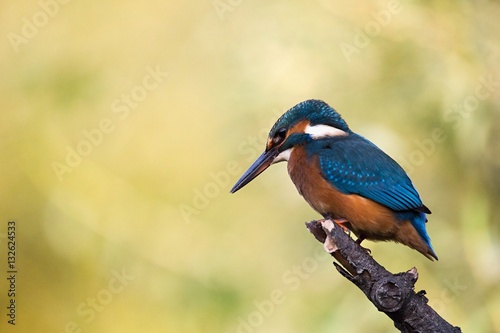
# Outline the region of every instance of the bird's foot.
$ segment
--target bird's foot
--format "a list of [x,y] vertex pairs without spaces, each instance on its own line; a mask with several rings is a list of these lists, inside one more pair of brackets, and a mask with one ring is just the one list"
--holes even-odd
[[356,242],[356,244],[360,245],[361,243],[365,238],[364,236],[359,236],[355,242]]
[[356,243],[357,244],[366,252],[371,255],[371,250],[368,248],[363,247],[360,245],[361,243],[365,238],[364,236],[359,236],[357,240],[355,241]]
[[367,248],[360,246],[367,254],[371,255],[371,250],[368,248]]
[[343,218],[334,218],[330,215],[324,215],[324,219],[318,220],[315,222],[319,223],[323,222],[327,220],[330,220],[335,222],[335,224],[342,228],[349,236],[351,231],[350,228],[350,223],[347,219]]
[[349,225],[350,225],[349,221],[347,219],[343,218],[339,218],[335,219],[333,218],[331,219],[339,226],[340,226],[349,236],[351,231],[348,226]]

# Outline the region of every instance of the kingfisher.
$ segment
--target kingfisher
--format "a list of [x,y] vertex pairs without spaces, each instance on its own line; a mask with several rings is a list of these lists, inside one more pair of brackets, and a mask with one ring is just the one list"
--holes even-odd
[[299,192],[313,209],[320,213],[325,219],[330,218],[345,230],[353,232],[357,237],[356,243],[360,244],[365,239],[375,241],[395,241],[416,250],[431,260],[438,259],[431,244],[430,238],[426,230],[427,216],[432,213],[423,203],[411,180],[401,166],[372,142],[352,131],[339,113],[323,101],[311,99],[297,104],[282,115],[271,128],[264,151],[235,184],[229,192],[234,193],[246,185],[273,164],[286,161],[289,176]]

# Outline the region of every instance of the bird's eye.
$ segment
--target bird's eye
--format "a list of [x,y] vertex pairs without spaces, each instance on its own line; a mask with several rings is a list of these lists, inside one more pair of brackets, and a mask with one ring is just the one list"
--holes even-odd
[[273,143],[276,144],[280,143],[285,139],[287,131],[287,129],[283,127],[284,128],[280,128],[275,134],[273,138]]

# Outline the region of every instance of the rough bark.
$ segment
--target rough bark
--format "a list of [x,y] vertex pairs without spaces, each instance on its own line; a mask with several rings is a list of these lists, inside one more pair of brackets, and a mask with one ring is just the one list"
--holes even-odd
[[423,290],[415,293],[414,287],[419,275],[415,267],[406,272],[393,274],[375,261],[371,255],[344,232],[342,228],[327,218],[326,220],[314,221],[305,224],[317,240],[324,244],[325,250],[331,254],[340,264],[333,262],[339,273],[358,287],[375,306],[379,311],[383,312],[393,320],[395,327],[402,332],[413,333],[445,332],[456,333],[461,332],[460,328],[452,325],[445,320],[428,305],[428,301]]

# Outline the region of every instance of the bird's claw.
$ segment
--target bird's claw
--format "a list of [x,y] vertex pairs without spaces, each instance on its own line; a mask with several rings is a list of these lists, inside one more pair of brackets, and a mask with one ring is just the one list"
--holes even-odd
[[371,255],[371,250],[368,248],[363,247],[359,244],[361,244],[361,242],[366,238],[362,236],[359,236],[355,242],[366,252],[370,255]]
[[371,255],[371,250],[368,248],[367,248],[360,246],[367,254]]
[[345,224],[349,224],[349,221],[347,219],[343,218],[338,218],[334,219],[332,218],[333,221],[339,226],[349,235],[350,235],[351,231]]

